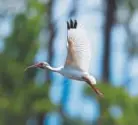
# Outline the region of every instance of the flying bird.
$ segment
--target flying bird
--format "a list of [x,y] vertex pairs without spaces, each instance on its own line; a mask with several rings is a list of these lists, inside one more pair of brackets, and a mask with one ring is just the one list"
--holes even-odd
[[101,97],[103,97],[103,93],[97,88],[95,87],[96,81],[95,77],[93,76],[89,73],[89,69],[91,58],[91,47],[90,42],[84,30],[83,29],[78,27],[77,24],[78,26],[77,20],[74,20],[74,23],[71,19],[69,23],[67,20],[67,55],[66,60],[64,66],[58,67],[59,68],[52,67],[46,62],[40,62],[36,64],[30,66],[26,68],[26,70],[30,68],[34,68],[48,69],[54,72],[56,72],[62,75],[71,79],[77,80],[80,81],[84,81],[91,86],[95,93]]

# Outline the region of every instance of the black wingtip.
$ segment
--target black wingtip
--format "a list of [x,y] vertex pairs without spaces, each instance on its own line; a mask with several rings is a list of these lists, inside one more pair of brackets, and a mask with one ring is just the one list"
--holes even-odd
[[77,20],[74,20],[74,23],[72,19],[70,19],[70,24],[67,20],[67,27],[68,31],[70,29],[76,29],[77,27]]
[[70,27],[69,22],[67,20],[67,28],[69,31]]
[[71,18],[70,21],[70,27],[73,28],[73,22]]
[[77,28],[77,20],[75,20],[74,23],[74,28]]

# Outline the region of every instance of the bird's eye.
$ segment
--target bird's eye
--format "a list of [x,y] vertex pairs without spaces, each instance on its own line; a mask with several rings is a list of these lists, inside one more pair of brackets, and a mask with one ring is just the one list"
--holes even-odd
[[40,66],[43,66],[43,63],[40,63]]
[[43,63],[39,63],[39,67],[43,67]]

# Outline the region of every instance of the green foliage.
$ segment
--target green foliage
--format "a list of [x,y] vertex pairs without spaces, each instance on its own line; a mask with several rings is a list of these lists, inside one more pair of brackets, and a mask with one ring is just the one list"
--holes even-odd
[[[41,112],[49,111],[53,110],[55,106],[51,103],[49,98],[48,96],[49,88],[49,84],[45,84],[41,83],[40,86],[38,82],[37,85],[35,79],[37,73],[36,69],[29,70],[26,72],[24,72],[25,67],[33,63],[36,54],[39,47],[39,43],[38,38],[41,31],[42,27],[45,24],[42,22],[45,12],[45,6],[36,1],[33,0],[28,2],[28,6],[27,10],[23,13],[16,15],[13,21],[13,30],[11,34],[4,40],[4,48],[3,52],[0,53],[0,124],[5,125],[11,125],[22,124],[24,125],[28,119],[32,116],[36,115]],[[33,14],[35,9],[36,15]]]
[[[101,111],[100,120],[101,120],[103,125],[105,124],[120,125],[129,125],[133,123],[133,125],[137,125],[138,123],[137,119],[138,111],[137,102],[138,104],[138,97],[131,97],[125,89],[121,87],[116,87],[106,83],[102,83],[96,86],[104,93],[104,97],[103,99],[96,97],[99,102]],[[120,110],[121,114],[113,112],[113,114],[110,113],[110,109],[115,106],[118,107]],[[94,92],[93,93],[89,86],[85,90],[86,95],[84,96],[93,96]],[[116,117],[114,116],[115,114],[116,116]]]

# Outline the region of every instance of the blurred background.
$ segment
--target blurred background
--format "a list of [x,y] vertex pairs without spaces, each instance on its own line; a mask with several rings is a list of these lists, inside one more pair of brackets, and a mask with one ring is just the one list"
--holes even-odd
[[[132,125],[138,125],[138,86],[137,82],[138,78],[138,27],[138,0],[56,0],[0,0],[0,125]],[[78,19],[78,24],[83,26],[87,31],[88,36],[92,44],[92,57],[90,73],[96,77],[97,81],[97,87],[101,89],[105,96],[103,99],[98,98],[88,85],[83,82],[80,82],[68,79],[58,74],[38,69],[31,69],[24,73],[24,68],[29,65],[33,64],[40,61],[48,61],[53,66],[57,67],[64,64],[66,57],[66,52],[67,30],[66,21],[72,19]]]

